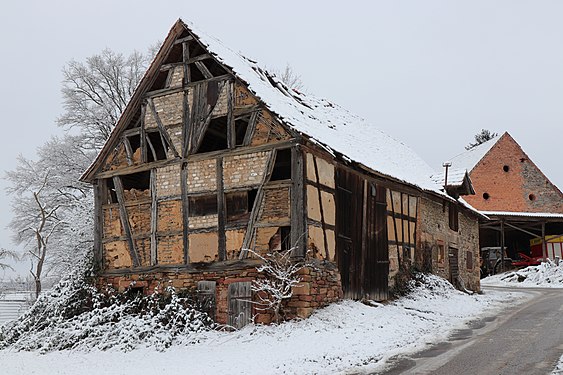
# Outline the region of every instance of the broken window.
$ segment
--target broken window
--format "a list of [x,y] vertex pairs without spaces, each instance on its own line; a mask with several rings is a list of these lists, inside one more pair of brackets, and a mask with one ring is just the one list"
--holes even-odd
[[125,200],[129,200],[150,199],[150,171],[141,172],[127,175],[120,176],[122,183],[124,192],[123,192]]
[[227,222],[247,221],[249,217],[257,194],[257,189],[245,191],[239,192],[231,192],[225,194]]
[[202,62],[211,74],[215,77],[227,74],[227,73],[224,68],[213,59],[206,59],[202,61]]
[[449,207],[449,225],[450,229],[457,232],[459,228],[458,210],[456,205],[450,202]]
[[213,194],[214,195],[194,196],[189,197],[189,217],[200,216],[204,216],[208,215],[217,214],[217,196]]
[[244,142],[244,140],[248,127],[250,120],[250,115],[245,115],[247,116],[236,118],[235,121],[235,146],[242,146]]
[[291,153],[291,149],[285,149],[281,150],[276,150],[276,157],[274,167],[271,176],[270,181],[286,180],[291,179],[291,168],[292,162]]
[[159,160],[167,160],[167,153],[168,145],[165,139],[161,135],[159,131],[146,132],[147,148],[147,161],[151,162]]
[[132,163],[141,161],[140,155],[141,153],[140,146],[140,135],[138,134],[134,134],[126,137],[126,146],[128,157]]
[[282,251],[291,249],[291,226],[282,226],[284,227],[279,227],[277,232],[270,238],[269,243],[269,251]]
[[166,85],[168,78],[169,73],[168,70],[164,70],[166,71],[159,71],[159,72],[156,78],[148,91],[153,91],[162,89],[166,88]]
[[205,132],[205,134],[198,149],[198,153],[217,151],[227,149],[227,116],[220,116],[211,120]]
[[117,196],[115,188],[113,181],[114,180],[110,178],[105,180],[107,194],[105,199],[104,200],[103,204],[107,204],[118,203]]

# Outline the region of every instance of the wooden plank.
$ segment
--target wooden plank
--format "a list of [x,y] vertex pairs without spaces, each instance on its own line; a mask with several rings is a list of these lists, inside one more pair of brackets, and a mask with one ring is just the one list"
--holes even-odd
[[228,82],[227,85],[227,148],[231,149],[236,147],[236,141],[235,137],[236,133],[234,128],[235,124],[233,112],[233,106],[234,102],[233,93],[233,86],[232,82]]
[[145,126],[146,106],[146,102],[142,101],[144,102],[141,105],[141,114],[140,135],[141,159],[142,164],[147,162],[147,156],[146,137]]
[[200,61],[199,61],[194,62],[194,63],[198,69],[199,69],[206,79],[214,78],[213,77],[213,75],[205,65]]
[[[190,80],[190,72],[189,61],[190,57],[189,52],[189,43],[185,42],[183,44],[182,42],[183,54],[183,71],[184,75],[183,80],[183,84],[184,86],[188,84]],[[184,92],[185,95],[187,95],[187,92]]]
[[131,145],[129,140],[125,135],[123,138],[123,142],[126,152],[126,157],[128,165],[130,166],[133,164],[132,157],[133,159],[133,154]]
[[127,237],[127,241],[129,246],[129,250],[133,266],[134,267],[138,267],[140,264],[137,252],[135,248],[127,211],[125,204],[123,186],[120,177],[116,176],[113,179],[115,189],[118,201],[121,220],[124,231]]
[[251,115],[247,129],[244,138],[243,142],[243,146],[247,146],[251,143],[252,137],[254,134],[256,127],[259,114],[259,111],[254,111]]
[[151,140],[147,136],[146,140],[146,144],[148,145],[151,152],[153,156],[153,161],[157,161],[157,155],[154,147]]
[[152,99],[148,99],[148,104],[152,114],[155,119],[155,120],[160,131],[161,136],[164,137],[165,140],[168,145],[168,146],[173,153],[175,157],[179,157],[179,155],[169,135],[161,121],[159,116],[156,110],[154,103]]
[[251,281],[247,282],[237,282],[229,284],[228,293],[228,324],[234,328],[239,329],[252,322],[252,298]]
[[189,265],[189,239],[188,235],[189,227],[189,202],[187,194],[188,188],[187,190],[188,167],[187,162],[183,162],[181,170],[181,195],[182,199],[183,235],[183,243],[184,263]]
[[368,184],[366,180],[362,179],[362,193],[363,197],[362,202],[361,239],[360,274],[361,296],[365,295],[365,293],[370,291],[363,288],[366,280],[366,267],[373,267],[373,264],[368,264],[368,208]]
[[149,92],[145,93],[143,97],[145,99],[158,97],[162,96],[166,96],[172,94],[188,90],[192,87],[196,86],[201,83],[206,83],[212,81],[223,81],[233,79],[233,75],[228,74],[223,75],[204,80],[193,82],[189,82],[183,87],[167,88],[156,90]]
[[296,247],[292,255],[296,257],[304,257],[307,250],[307,238],[306,215],[306,197],[304,179],[305,175],[303,153],[298,144],[291,149],[292,162],[291,166],[292,170],[291,205],[290,209],[291,215],[291,246]]
[[263,204],[264,198],[264,186],[269,179],[272,172],[273,167],[275,163],[275,150],[273,150],[270,155],[267,162],[262,180],[258,189],[257,193],[251,212],[247,227],[243,241],[242,248],[238,259],[244,259],[247,255],[248,251],[251,247],[251,242],[254,236],[255,225],[258,218],[259,211]]
[[190,110],[189,97],[187,92],[184,92],[183,97],[183,108],[182,131],[183,138],[182,151],[182,155],[185,160],[189,154],[189,147],[190,131],[189,133],[190,125]]
[[157,181],[157,175],[156,169],[152,169],[150,176],[150,182],[151,204],[151,234],[150,238],[151,250],[151,265],[155,265],[158,264],[157,247],[157,234],[158,212],[157,186],[156,179]]
[[224,196],[223,171],[223,158],[219,157],[216,161],[216,175],[217,197],[218,228],[218,252],[219,260],[222,261],[226,259],[226,236],[225,232],[226,220],[226,208]]
[[94,263],[96,272],[103,270],[103,254],[102,250],[103,224],[103,211],[102,207],[103,201],[103,196],[106,189],[104,185],[106,181],[102,180],[96,180],[93,187],[94,189],[94,254]]

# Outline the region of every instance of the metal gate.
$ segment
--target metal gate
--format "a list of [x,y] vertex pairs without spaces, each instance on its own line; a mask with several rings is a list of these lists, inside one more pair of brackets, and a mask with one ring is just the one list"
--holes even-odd
[[386,205],[386,189],[364,180],[360,175],[338,168],[336,176],[337,254],[336,258],[341,276],[341,280],[345,298],[358,299],[366,298],[377,300],[384,300],[388,298],[388,286],[389,264],[387,234]]

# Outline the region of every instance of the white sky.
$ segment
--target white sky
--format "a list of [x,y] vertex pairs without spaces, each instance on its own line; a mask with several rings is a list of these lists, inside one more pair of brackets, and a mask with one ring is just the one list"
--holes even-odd
[[[249,1],[119,1],[99,0],[90,2],[30,0],[3,4],[0,14],[0,40],[2,48],[0,63],[4,83],[0,95],[0,108],[4,121],[3,146],[0,150],[0,171],[13,169],[18,152],[32,158],[35,149],[51,135],[60,132],[54,121],[62,111],[60,89],[62,67],[71,59],[81,60],[106,48],[128,53],[135,49],[142,50],[164,38],[177,18],[191,21],[229,46],[269,67],[283,68],[288,62],[301,76],[307,91],[329,99],[360,115],[412,148],[433,167],[439,168],[442,162],[459,153],[481,128],[499,132],[508,131],[555,185],[563,188],[563,172],[560,166],[562,148],[563,101],[563,1],[479,1],[324,1],[312,2],[288,0],[281,2]],[[8,231],[4,229],[10,218],[9,199],[0,193],[0,247],[11,247]]]

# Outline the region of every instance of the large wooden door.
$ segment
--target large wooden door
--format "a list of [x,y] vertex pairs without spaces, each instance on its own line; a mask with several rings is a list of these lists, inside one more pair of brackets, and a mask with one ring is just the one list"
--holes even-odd
[[388,296],[388,283],[389,265],[387,235],[386,204],[386,189],[375,185],[365,180],[359,175],[339,168],[336,175],[336,207],[337,221],[336,225],[337,239],[337,262],[341,276],[341,280],[345,298],[358,299],[366,298],[377,300],[385,300]]

